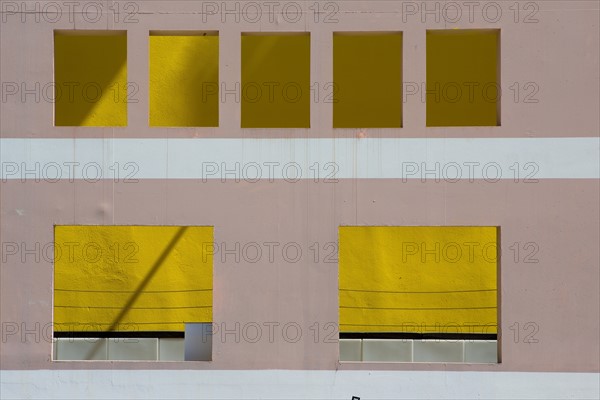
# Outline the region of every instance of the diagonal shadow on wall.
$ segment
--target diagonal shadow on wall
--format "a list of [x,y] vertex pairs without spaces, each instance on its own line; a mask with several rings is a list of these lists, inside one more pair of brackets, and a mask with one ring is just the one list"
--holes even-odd
[[[132,295],[112,322],[106,331],[110,332],[115,330],[115,329],[120,323],[143,292],[165,261],[184,234],[188,227],[182,226],[176,233],[169,243],[155,262],[150,270],[134,291]],[[99,350],[102,342],[98,341],[94,347],[89,351],[85,359],[92,359],[93,355]]]

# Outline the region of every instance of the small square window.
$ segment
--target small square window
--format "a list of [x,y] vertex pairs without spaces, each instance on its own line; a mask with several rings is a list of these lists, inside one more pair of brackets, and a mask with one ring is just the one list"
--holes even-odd
[[241,40],[242,49],[241,60],[241,128],[310,128],[310,33],[272,33],[268,34],[243,34]]
[[55,111],[55,126],[127,126],[127,36],[125,31],[80,31],[54,31]]
[[149,39],[149,59],[150,113],[149,122],[150,126],[180,127],[215,127],[219,125],[219,38],[217,32],[151,32]]
[[441,126],[500,126],[500,97],[499,52],[500,30],[452,30],[431,30],[427,32],[426,112],[426,125],[430,127]]
[[334,33],[333,39],[334,63],[334,89],[333,128],[397,128],[402,127],[402,34],[398,32],[381,32],[374,33],[360,32],[358,33]]

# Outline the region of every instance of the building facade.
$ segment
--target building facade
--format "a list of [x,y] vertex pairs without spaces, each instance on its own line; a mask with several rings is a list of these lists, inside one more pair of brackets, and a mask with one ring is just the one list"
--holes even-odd
[[0,13],[1,147],[1,398],[362,398],[597,398],[599,393],[600,235],[599,136],[599,2],[591,1],[409,2],[405,1],[273,2],[134,1],[16,2],[2,0]]

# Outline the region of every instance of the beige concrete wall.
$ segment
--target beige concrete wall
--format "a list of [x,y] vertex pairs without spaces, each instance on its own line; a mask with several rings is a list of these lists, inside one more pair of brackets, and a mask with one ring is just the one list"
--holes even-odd
[[[277,368],[304,369],[332,369],[336,368],[537,371],[596,371],[598,367],[598,251],[599,183],[594,180],[543,180],[534,184],[477,181],[448,184],[429,182],[386,180],[344,180],[335,184],[302,182],[294,184],[281,181],[246,184],[176,180],[142,180],[135,184],[103,182],[94,184],[82,182],[49,184],[12,182],[2,184],[2,242],[14,242],[33,250],[38,242],[41,250],[28,254],[24,251],[8,256],[2,267],[2,322],[15,322],[35,331],[35,323],[41,323],[37,337],[30,333],[23,342],[21,332],[6,337],[2,353],[2,368],[107,368],[108,363],[51,363],[51,346],[41,328],[52,321],[52,262],[43,256],[44,245],[53,242],[53,224],[102,224],[215,225],[215,242],[234,250],[236,244],[280,242],[272,260],[265,253],[257,262],[249,262],[240,250],[214,257],[214,322],[235,332],[235,323],[241,323],[237,341],[234,332],[214,341],[213,363],[193,363],[193,368],[228,369]],[[497,225],[501,227],[500,297],[501,365],[403,364],[355,364],[338,366],[338,344],[326,340],[325,324],[338,322],[337,263],[326,263],[324,249],[316,262],[309,246],[336,243],[338,225]],[[114,368],[188,368],[188,363],[126,363],[110,364]],[[243,326],[253,321],[264,327],[262,339],[253,344],[243,338]],[[285,323],[298,323],[304,334],[295,344],[281,334]],[[286,243],[293,243],[303,250],[303,258],[294,264],[280,252]],[[522,249],[515,261],[514,245],[536,244],[538,251],[526,260],[532,249]],[[269,343],[267,323],[279,322],[273,342]],[[316,341],[310,327],[319,322],[320,338]],[[520,336],[514,336],[517,322]]]

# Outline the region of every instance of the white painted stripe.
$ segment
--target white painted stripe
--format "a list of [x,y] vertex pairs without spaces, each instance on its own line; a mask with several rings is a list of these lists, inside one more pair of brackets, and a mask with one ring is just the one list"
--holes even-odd
[[565,178],[600,178],[600,138],[529,138],[485,139],[479,138],[379,139],[18,139],[0,139],[2,181],[20,179],[52,181],[56,179],[201,179],[242,180],[251,181],[258,179],[317,179],[380,178],[441,180],[452,181],[459,179],[511,180]]
[[3,399],[41,398],[46,399],[266,399],[339,399],[350,400],[354,395],[363,399],[558,399],[599,399],[599,374],[593,373],[462,372],[389,371],[331,371],[267,370],[212,371],[190,370],[34,370],[14,371],[1,371],[1,391]]

